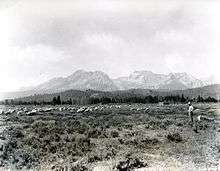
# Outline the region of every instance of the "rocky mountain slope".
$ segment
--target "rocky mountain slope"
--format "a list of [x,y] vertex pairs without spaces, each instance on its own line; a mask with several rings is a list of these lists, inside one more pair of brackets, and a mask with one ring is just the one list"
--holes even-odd
[[210,82],[203,81],[194,77],[189,74],[185,73],[179,73],[161,74],[157,74],[150,71],[136,71],[132,73],[127,77],[120,77],[115,79],[111,79],[106,73],[99,71],[91,71],[79,70],[66,77],[57,77],[50,80],[34,87],[25,88],[24,91],[11,92],[7,93],[0,93],[1,99],[6,98],[10,98],[19,97],[37,94],[54,93],[69,90],[82,90],[82,91],[90,89],[92,90],[103,91],[130,90],[128,89],[147,89],[168,91],[189,89],[206,86]]
[[124,77],[118,78],[114,80],[119,89],[125,90],[126,89],[136,88],[149,89],[157,89],[176,90],[180,90],[189,88],[193,88],[205,86],[206,84],[202,81],[186,73],[171,73],[167,75],[163,74],[157,74],[150,71],[135,71],[127,77]]

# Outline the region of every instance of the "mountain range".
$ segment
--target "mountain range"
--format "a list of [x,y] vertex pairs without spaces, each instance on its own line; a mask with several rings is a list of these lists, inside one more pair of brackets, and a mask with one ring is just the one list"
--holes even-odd
[[136,71],[132,73],[126,77],[120,77],[115,79],[111,79],[107,74],[101,71],[92,71],[78,70],[70,75],[66,77],[58,77],[54,78],[34,87],[30,87],[22,88],[20,91],[16,92],[7,93],[7,96],[3,96],[9,98],[13,93],[13,98],[16,97],[26,96],[35,94],[54,93],[73,89],[74,90],[87,90],[89,89],[99,91],[114,91],[118,90],[141,89],[147,89],[169,91],[190,89],[205,86],[210,84],[210,81],[204,81],[184,72],[182,73],[158,74],[151,71]]
[[121,77],[117,79],[113,80],[118,88],[122,90],[131,89],[131,88],[135,89],[139,88],[144,89],[155,89],[174,90],[181,90],[191,88],[201,87],[207,85],[202,81],[186,73],[171,73],[167,75],[163,74],[157,74],[150,71],[135,71],[127,77]]
[[93,71],[78,70],[70,75],[66,77],[60,77],[54,78],[37,86],[30,89],[40,91],[44,90],[53,91],[60,91],[72,89],[81,90],[91,89],[95,90],[106,91],[122,90],[135,89],[153,89],[176,90],[184,90],[184,89],[200,87],[207,85],[207,82],[198,79],[189,74],[185,73],[171,73],[167,75],[163,74],[157,74],[150,71],[136,71],[132,73],[127,77],[120,77],[116,79],[112,79],[105,73],[101,71]]
[[80,103],[83,102],[83,103],[91,97],[96,97],[100,98],[105,97],[112,99],[119,99],[134,98],[136,97],[141,98],[145,98],[150,95],[153,96],[163,97],[172,96],[177,96],[181,97],[183,96],[190,99],[201,97],[205,98],[209,98],[211,97],[217,99],[219,99],[220,95],[220,84],[213,84],[215,85],[211,85],[197,88],[182,90],[164,91],[145,89],[133,89],[125,90],[107,91],[87,90],[81,91],[83,90],[73,90],[73,89],[55,93],[47,93],[35,95],[27,96],[19,98],[14,98],[14,102],[20,102],[18,101],[27,102],[34,102],[32,101],[41,102],[50,102],[52,101],[54,97],[60,96],[62,99],[62,101],[67,101],[71,99],[76,102]]

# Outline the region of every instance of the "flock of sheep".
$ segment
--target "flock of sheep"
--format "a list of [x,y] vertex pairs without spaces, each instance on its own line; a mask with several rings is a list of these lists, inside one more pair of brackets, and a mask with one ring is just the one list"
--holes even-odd
[[[11,107],[0,110],[0,114],[6,114],[4,115],[13,114],[17,113],[15,114],[19,115],[23,114],[30,115],[41,114],[49,112],[57,111],[60,112],[64,112],[64,111],[72,113],[82,113],[93,112],[104,111],[109,109],[114,110],[118,110],[116,109],[123,110],[137,112],[139,112],[148,113],[150,109],[144,105],[137,105],[121,104],[117,104],[105,105],[99,104],[99,105],[79,106],[70,106],[72,105],[66,106],[51,106],[47,107],[37,106],[19,106]],[[209,118],[206,116],[201,115],[197,115],[196,120],[200,122],[202,120],[215,120],[211,118]],[[196,113],[200,110],[198,109],[197,108],[194,112]]]
[[0,114],[6,114],[6,115],[15,113],[19,115],[22,114],[31,115],[41,113],[43,113],[55,111],[60,111],[60,112],[64,111],[68,111],[72,113],[82,113],[98,111],[103,111],[107,109],[123,109],[133,111],[139,111],[146,112],[150,109],[147,107],[143,107],[131,105],[124,105],[114,104],[112,105],[99,105],[81,106],[57,106],[43,107],[39,106],[29,107],[18,107],[6,108],[1,111],[0,110]]

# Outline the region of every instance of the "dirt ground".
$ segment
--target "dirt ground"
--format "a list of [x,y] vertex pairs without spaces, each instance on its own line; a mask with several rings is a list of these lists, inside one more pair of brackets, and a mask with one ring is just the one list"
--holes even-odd
[[[85,170],[102,171],[106,171],[117,170],[121,171],[140,170],[216,170],[220,169],[220,104],[216,103],[214,104],[193,104],[195,108],[194,115],[195,123],[193,126],[189,120],[186,104],[172,104],[168,105],[148,104],[118,104],[78,106],[3,106],[0,117],[1,131],[0,140],[0,165],[2,169],[21,170],[66,170],[81,171]],[[196,120],[198,115],[202,116],[200,121]]]

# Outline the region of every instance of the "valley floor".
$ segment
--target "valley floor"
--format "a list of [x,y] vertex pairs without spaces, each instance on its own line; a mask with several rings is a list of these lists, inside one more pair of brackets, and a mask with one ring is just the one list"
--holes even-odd
[[[115,104],[101,105],[79,106],[6,106],[2,107],[2,113],[0,116],[1,131],[0,140],[0,162],[1,168],[15,170],[67,170],[80,171],[84,170],[103,171],[120,170],[118,171],[135,170],[216,170],[220,169],[220,104],[216,103],[204,104],[194,104],[195,109],[195,120],[199,115],[204,116],[200,121],[196,121],[196,125],[192,126],[189,121],[186,104],[172,104],[168,105],[148,104]],[[198,132],[194,131],[197,126]]]

